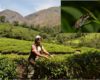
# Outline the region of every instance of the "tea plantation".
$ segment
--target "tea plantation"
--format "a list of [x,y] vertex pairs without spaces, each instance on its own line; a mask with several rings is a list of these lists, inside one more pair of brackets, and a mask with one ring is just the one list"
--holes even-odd
[[[49,59],[47,60],[44,58],[40,58],[37,60],[36,61],[38,69],[37,75],[38,76],[33,78],[36,79],[76,79],[99,79],[100,77],[100,38],[99,33],[83,34],[70,34],[60,33],[58,27],[54,27],[57,28],[53,31],[56,31],[58,28],[58,32],[56,33],[51,34],[53,32],[50,32],[50,31],[54,29],[47,28],[46,31],[47,29],[47,33],[43,33],[32,29],[29,30],[28,28],[17,26],[13,26],[12,24],[6,23],[0,23],[0,80],[3,79],[25,79],[27,78],[28,66],[28,58],[31,50],[31,46],[34,42],[34,37],[39,34],[42,34],[43,38],[42,44],[47,51],[51,54],[55,54],[53,59],[51,59],[48,55]],[[81,51],[81,53],[80,54],[76,54],[76,51]],[[50,33],[49,35],[48,32],[49,30],[49,34]],[[16,55],[11,55],[14,54]],[[58,55],[59,54],[61,55]]]
[[[38,69],[39,69],[37,75],[38,76],[33,78],[36,79],[65,79],[98,79],[100,78],[99,74],[100,76],[100,51],[91,51],[87,52],[84,52],[80,54],[74,54],[58,55],[54,55],[54,58],[53,59],[48,56],[50,58],[47,60],[43,58],[39,58],[41,59],[36,60]],[[27,79],[28,63],[27,58],[28,60],[28,56],[24,56],[20,55],[22,56],[8,55],[0,55],[0,78],[3,79]]]
[[[4,54],[16,53],[26,55],[24,54],[29,54],[31,50],[31,45],[35,42],[31,41],[19,40],[15,39],[5,38],[1,37],[0,40],[0,52]],[[99,52],[99,49],[92,48],[86,47],[81,47],[79,48],[78,46],[78,48],[70,46],[67,46],[54,44],[50,43],[52,44],[46,43],[42,43],[42,44],[46,50],[52,54],[53,53],[67,53],[65,54],[69,53],[73,52],[72,53],[77,50],[81,50],[81,52],[88,51],[93,51],[98,50]]]

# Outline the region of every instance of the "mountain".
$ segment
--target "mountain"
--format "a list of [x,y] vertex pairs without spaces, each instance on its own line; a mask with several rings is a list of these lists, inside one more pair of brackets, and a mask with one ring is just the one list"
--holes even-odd
[[31,23],[36,24],[40,24],[40,26],[51,26],[60,25],[61,23],[61,12],[60,7],[50,7],[52,8],[45,9],[34,13],[27,16],[25,16],[26,22],[29,24],[33,24]]
[[61,25],[61,11],[60,7],[52,7],[47,9],[41,10],[39,11],[31,14],[24,17],[17,12],[13,11],[7,9],[1,12],[0,11],[0,16],[5,15],[6,17],[9,21],[11,23],[15,20],[19,21],[21,23],[25,21],[30,25],[31,24],[40,24],[40,26],[50,26]]
[[17,12],[6,9],[7,10],[5,10],[1,12],[0,11],[0,16],[5,15],[6,16],[6,20],[7,18],[11,24],[14,20],[20,21],[19,22],[21,23],[25,21],[26,19],[21,15]]

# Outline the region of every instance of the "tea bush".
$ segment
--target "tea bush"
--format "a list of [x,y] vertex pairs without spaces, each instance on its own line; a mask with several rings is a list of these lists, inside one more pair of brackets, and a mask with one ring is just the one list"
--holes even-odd
[[100,68],[99,70],[100,64],[99,65],[100,59],[99,60],[100,55],[100,52],[94,51],[96,52],[92,52],[90,51],[88,52],[87,52],[80,54],[62,55],[64,56],[56,56],[57,58],[50,60],[43,60],[41,57],[41,59],[37,61],[37,66],[38,66],[40,70],[40,74],[38,75],[41,75],[37,77],[41,78],[44,78],[46,75],[46,78],[55,79],[96,79],[100,78]]
[[0,78],[5,79],[12,79],[16,78],[15,76],[17,73],[17,69],[16,71],[17,66],[16,62],[14,62],[6,57],[2,58],[0,58]]
[[69,62],[66,63],[68,67],[68,72],[69,72],[71,76],[69,77],[76,79],[96,79],[100,78],[99,74],[100,76],[100,71],[99,67],[100,67],[99,63],[100,61],[99,56],[100,58],[100,52],[94,51],[96,52],[94,52],[88,51],[90,52],[86,52],[84,53],[79,55],[77,54],[73,56],[67,58],[65,59]]
[[87,47],[100,49],[100,45],[99,47],[100,44],[99,39],[100,41],[100,37],[94,37],[93,39],[87,38],[81,38],[79,43],[78,46],[79,47],[84,47],[82,46]]
[[[58,55],[54,55],[54,58],[50,58],[48,55],[49,59],[47,61],[45,58],[41,58],[41,57],[37,60],[36,61],[37,65],[36,66],[38,69],[37,74],[38,75],[33,78],[36,79],[65,79],[98,79],[100,78],[99,74],[100,76],[100,51],[87,51],[89,52],[85,52],[80,54],[72,54]],[[0,75],[1,73],[0,77],[3,79],[21,79],[24,75],[24,79],[27,78],[28,64],[28,56],[20,56],[8,55],[10,56],[6,55],[1,55],[0,58]],[[22,65],[24,70],[25,70],[21,75],[16,68],[19,66],[17,65]]]

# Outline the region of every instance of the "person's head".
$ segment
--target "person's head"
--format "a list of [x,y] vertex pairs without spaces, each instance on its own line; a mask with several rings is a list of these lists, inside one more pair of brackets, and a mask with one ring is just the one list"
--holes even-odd
[[35,42],[36,44],[40,44],[41,42],[41,35],[40,37],[39,35],[35,37]]

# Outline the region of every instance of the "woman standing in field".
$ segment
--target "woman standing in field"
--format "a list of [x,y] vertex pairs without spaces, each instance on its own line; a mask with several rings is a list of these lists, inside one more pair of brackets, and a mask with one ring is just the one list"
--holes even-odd
[[[36,36],[35,38],[35,42],[32,46],[31,53],[28,59],[29,63],[29,71],[30,69],[28,76],[28,78],[30,78],[34,77],[35,76],[36,78],[36,75],[35,75],[37,71],[35,59],[37,58],[38,60],[40,56],[41,57],[48,59],[49,58],[45,56],[40,54],[42,50],[45,54],[46,54],[50,56],[52,58],[54,57],[48,53],[44,48],[42,45],[43,44],[39,44],[41,43],[41,37],[40,36]],[[34,71],[35,69],[35,73]],[[34,76],[32,75],[34,74]],[[30,73],[30,71],[31,71],[31,72]]]

